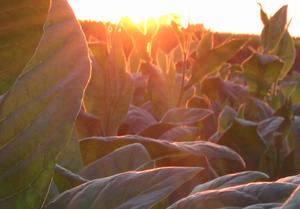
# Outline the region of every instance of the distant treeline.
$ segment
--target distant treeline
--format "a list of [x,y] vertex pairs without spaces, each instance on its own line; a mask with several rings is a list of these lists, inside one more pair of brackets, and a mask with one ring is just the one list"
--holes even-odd
[[[256,50],[260,44],[260,40],[258,35],[246,34],[239,34],[223,33],[215,32],[214,35],[214,45],[216,46],[222,43],[230,37],[237,38],[249,38],[250,40],[248,46],[239,52],[231,61],[233,63],[239,63],[243,60],[250,56],[252,50]],[[116,26],[112,24],[95,21],[80,21],[80,23],[88,41],[102,41],[106,42],[107,25]],[[207,31],[202,24],[198,24],[194,25],[188,26],[190,27],[185,30],[189,30],[193,32],[195,38],[200,40],[203,33]],[[300,72],[300,38],[295,38],[295,42],[297,55],[295,63],[292,69]],[[165,39],[165,43],[171,40],[170,39],[174,38],[175,34],[173,34],[161,28],[157,30],[160,31],[160,41]],[[133,47],[129,36],[124,38],[126,38],[128,43],[126,44],[128,48]]]

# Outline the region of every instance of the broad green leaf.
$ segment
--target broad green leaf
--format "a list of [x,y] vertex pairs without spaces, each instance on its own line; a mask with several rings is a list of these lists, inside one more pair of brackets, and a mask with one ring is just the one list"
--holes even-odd
[[298,187],[291,195],[282,206],[281,209],[295,209],[299,207],[300,205],[300,186],[298,186]]
[[169,109],[162,118],[161,120],[162,122],[171,123],[179,125],[195,125],[202,120],[207,117],[214,113],[210,110],[209,109],[193,108],[171,108],[173,109]]
[[98,117],[101,122],[101,132],[103,136],[117,135],[118,128],[125,119],[132,97],[134,88],[133,87],[133,81],[130,75],[126,71],[126,67],[124,55],[120,41],[120,35],[115,30],[112,37],[112,49],[107,55],[103,45],[99,43],[90,46],[91,49],[95,57],[97,63],[93,64],[93,69],[91,81],[87,90],[87,98],[86,105],[87,111]]
[[83,178],[80,176],[61,166],[56,164],[55,167],[54,181],[56,186],[60,193],[77,186],[85,183],[89,181],[88,180]]
[[260,160],[267,148],[266,145],[261,137],[257,132],[257,124],[249,121],[238,119],[234,119],[231,127],[226,130],[220,138],[217,143],[221,145],[227,146],[234,150],[242,156],[246,163],[248,169],[253,170],[257,169]]
[[43,26],[47,16],[50,4],[50,0],[25,0],[21,1],[15,0],[9,1],[1,1],[0,16],[0,23],[1,27],[0,32],[0,94],[4,94],[15,81],[22,71],[26,64],[32,56],[43,34]]
[[149,154],[142,144],[131,144],[126,146],[119,148],[100,159],[93,162],[89,164],[78,173],[85,178],[89,179],[93,179],[106,177],[114,175],[120,173],[128,171],[133,171],[146,164],[149,164],[149,169],[154,165],[148,162],[152,160]]
[[290,32],[285,32],[285,33],[282,38],[278,49],[277,55],[280,59],[284,61],[284,65],[280,73],[279,80],[281,80],[286,77],[286,76],[292,68],[296,58],[296,49],[295,45],[294,40],[289,33]]
[[112,137],[97,137],[87,138],[80,141],[81,152],[84,160],[85,164],[92,162],[104,156],[114,150],[123,146],[135,143],[139,143],[143,145],[147,150],[153,159],[156,159],[173,155],[185,155],[197,157],[198,159],[209,158],[218,158],[228,160],[232,163],[235,162],[243,166],[244,162],[242,158],[236,153],[227,147],[204,141],[184,142],[172,142],[157,140],[149,138],[138,136],[134,136],[126,135],[128,136]]
[[263,49],[265,53],[272,53],[277,50],[281,40],[285,33],[287,28],[287,5],[286,5],[281,8],[272,16],[264,27],[261,34],[261,40]]
[[249,87],[249,91],[255,96],[262,98],[267,94],[272,84],[278,80],[281,72],[282,67],[283,69],[284,63],[277,56],[271,55],[267,55],[256,53],[255,53],[243,63],[244,73],[247,83]]
[[206,53],[199,53],[199,57],[196,58],[196,61],[192,68],[192,76],[188,83],[186,84],[185,89],[189,89],[192,85],[196,83],[201,79],[207,74],[215,72],[226,62],[231,58],[246,45],[247,41],[248,40],[242,39],[234,39],[229,41],[228,41],[223,44],[222,45],[212,49]]
[[230,174],[216,178],[208,182],[199,185],[194,188],[191,194],[194,194],[198,192],[201,192],[209,190],[220,189],[228,187],[236,186],[253,182],[268,180],[269,176],[261,172],[255,171],[245,171],[238,173]]
[[48,205],[45,209],[92,209],[90,208],[99,209],[117,209],[140,208],[149,208],[160,201],[164,199],[184,183],[199,173],[203,169],[199,168],[177,167],[169,167],[167,168],[161,168],[143,171],[141,172],[129,172],[120,174],[105,178],[94,180],[67,191],[63,193]]
[[224,207],[244,207],[256,204],[265,203],[279,203],[285,201],[293,191],[296,187],[296,185],[283,183],[271,182],[260,182],[254,183],[247,184],[216,190],[210,190],[196,193],[180,200],[166,209],[205,209],[209,208],[212,209],[216,209]]
[[45,32],[34,55],[14,84],[5,96],[0,107],[0,208],[11,209],[40,209],[46,197],[53,173],[56,158],[66,143],[70,139],[75,120],[80,109],[84,90],[88,81],[90,73],[90,62],[85,38],[71,9],[65,0],[53,0],[44,29]]
[[244,119],[251,121],[259,122],[268,118],[271,117],[274,112],[274,110],[265,102],[254,97],[250,97],[246,103],[245,102],[244,111]]

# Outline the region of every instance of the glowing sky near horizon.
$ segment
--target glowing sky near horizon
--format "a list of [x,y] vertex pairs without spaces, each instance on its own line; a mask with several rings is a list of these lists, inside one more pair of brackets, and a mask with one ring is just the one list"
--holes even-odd
[[300,0],[215,0],[68,0],[78,19],[87,19],[94,20],[118,22],[121,16],[126,16],[130,18],[135,22],[138,22],[146,19],[150,17],[158,18],[159,16],[166,15],[170,13],[175,13],[180,16],[183,22],[187,24],[188,20],[192,23],[203,23],[206,28],[214,31],[240,33],[260,33],[262,26],[259,14],[259,7],[257,2],[260,2],[263,6],[265,11],[270,15],[276,12],[282,5],[289,4],[288,17],[293,19],[288,30],[295,36],[300,36]]

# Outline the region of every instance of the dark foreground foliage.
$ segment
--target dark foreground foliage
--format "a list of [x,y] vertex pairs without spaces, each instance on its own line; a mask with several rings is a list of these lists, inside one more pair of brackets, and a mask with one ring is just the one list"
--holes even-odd
[[0,209],[98,209],[159,208],[206,209],[222,208],[269,209],[298,209],[300,204],[300,75],[292,70],[296,57],[295,43],[288,31],[287,6],[283,6],[277,13],[269,18],[261,8],[261,16],[264,26],[260,38],[253,40],[250,36],[229,37],[224,40],[198,26],[183,28],[174,22],[162,25],[149,21],[141,27],[124,18],[118,25],[104,24],[95,30],[102,35],[86,39],[66,0],[26,0],[21,3],[14,0],[1,5],[0,19],[6,26],[0,30],[1,43],[0,52],[0,89],[2,94],[0,102]]

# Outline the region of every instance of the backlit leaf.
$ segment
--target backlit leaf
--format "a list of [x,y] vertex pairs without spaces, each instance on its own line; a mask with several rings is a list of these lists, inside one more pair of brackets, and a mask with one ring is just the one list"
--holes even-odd
[[46,19],[51,0],[25,0],[21,1],[15,0],[10,1],[1,1],[0,16],[0,26],[1,24],[0,33],[0,94],[3,94],[11,86],[22,71],[26,64],[32,56],[43,34],[43,26]]
[[34,55],[14,84],[5,96],[0,107],[0,208],[11,209],[32,209],[41,208],[46,196],[51,180],[57,156],[71,136],[74,123],[81,106],[83,94],[90,75],[90,61],[88,55],[88,51],[84,36],[77,21],[74,16],[72,11],[65,0],[53,0],[44,29],[45,32]]

